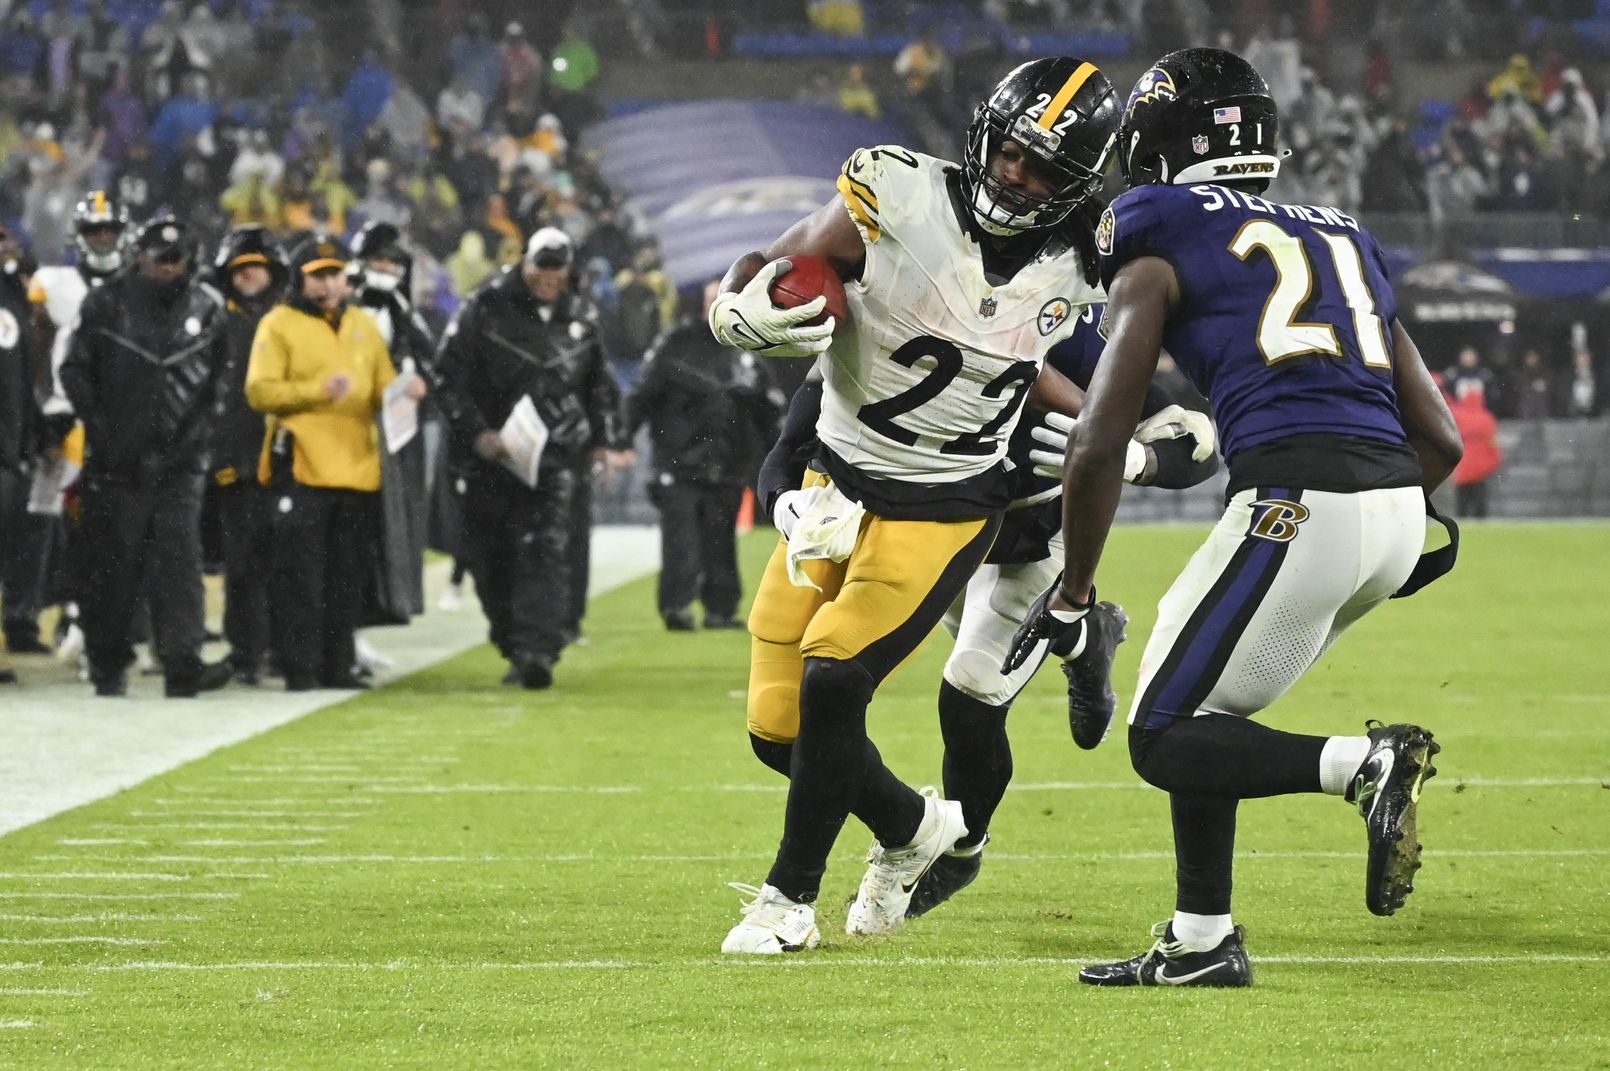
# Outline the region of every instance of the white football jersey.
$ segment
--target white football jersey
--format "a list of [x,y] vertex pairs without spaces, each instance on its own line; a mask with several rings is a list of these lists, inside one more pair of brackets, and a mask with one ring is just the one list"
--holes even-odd
[[39,268],[31,278],[31,298],[38,304],[43,304],[48,317],[56,330],[51,352],[53,393],[43,408],[47,414],[72,411],[60,383],[59,370],[67,355],[82,304],[90,289],[90,284],[76,266],[48,266]]
[[944,171],[956,165],[900,147],[858,149],[845,165],[837,186],[863,240],[867,256],[860,281],[847,282],[848,322],[839,325],[822,365],[825,387],[818,433],[820,440],[857,471],[876,478],[921,483],[952,483],[985,473],[1001,461],[1026,396],[1050,347],[1070,335],[1084,307],[1102,300],[1101,292],[1085,282],[1077,250],[1058,247],[1027,264],[1006,284],[994,287],[987,281],[979,245],[964,231],[951,202]]

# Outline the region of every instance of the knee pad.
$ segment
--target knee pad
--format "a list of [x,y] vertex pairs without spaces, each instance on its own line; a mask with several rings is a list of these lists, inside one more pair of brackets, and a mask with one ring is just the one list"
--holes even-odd
[[750,737],[751,746],[756,756],[763,764],[786,777],[791,775],[792,744],[788,743],[781,743],[764,738],[751,732]]
[[802,664],[797,645],[774,643],[754,638],[751,645],[751,671],[747,697],[747,723],[752,736],[779,744],[790,744],[798,736]]
[[817,720],[863,719],[876,686],[866,671],[854,662],[837,659],[812,657],[805,659],[799,694],[799,707],[804,716]]
[[1009,677],[1000,672],[1000,657],[984,650],[957,647],[946,662],[942,678],[958,691],[980,703],[995,707],[1008,707],[1019,689]]

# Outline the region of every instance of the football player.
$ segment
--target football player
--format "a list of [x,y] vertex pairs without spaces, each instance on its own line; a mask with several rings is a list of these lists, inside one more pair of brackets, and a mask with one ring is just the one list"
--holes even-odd
[[[878,842],[845,926],[851,934],[886,934],[901,923],[917,880],[967,832],[960,803],[907,787],[884,765],[866,730],[866,709],[877,686],[938,623],[994,542],[1010,492],[1004,460],[1008,439],[1050,347],[1070,335],[1082,309],[1098,299],[1079,250],[1093,241],[1091,221],[1078,210],[1101,185],[1116,130],[1117,103],[1111,84],[1092,63],[1049,57],[1022,65],[1002,80],[975,113],[962,166],[893,146],[857,150],[845,164],[834,199],[731,268],[708,314],[712,331],[722,343],[779,356],[824,357],[819,448],[800,489],[782,496],[783,535],[759,585],[749,622],[752,644],[748,713],[750,732],[773,753],[761,757],[791,776],[782,844],[763,886],[738,886],[750,899],[721,948],[730,953],[778,953],[816,946],[815,903],[831,846],[852,811],[873,830]],[[811,325],[826,299],[779,310],[768,293],[791,253],[823,256],[847,283],[849,320]]]
[[[1005,721],[1013,702],[1046,658],[1054,653],[1067,680],[1070,730],[1076,745],[1091,750],[1106,736],[1117,702],[1110,682],[1111,663],[1128,621],[1119,606],[1103,602],[1054,650],[1048,640],[1012,673],[1000,668],[1014,633],[1040,593],[1062,568],[1061,474],[1068,427],[1082,400],[1082,388],[1070,397],[1045,399],[1061,407],[1048,413],[1026,413],[1011,438],[1006,457],[1012,469],[1013,500],[989,555],[948,609],[942,623],[955,640],[939,689],[938,714],[945,749],[943,762],[944,796],[960,802],[968,833],[942,854],[915,886],[905,917],[921,916],[972,882],[980,870],[992,815],[1004,795],[1014,769]],[[1125,482],[1181,489],[1206,480],[1217,469],[1212,422],[1203,414],[1185,410],[1154,384],[1143,410],[1145,417],[1126,452]],[[794,395],[783,434],[763,465],[758,487],[760,501],[770,514],[787,490],[799,485],[807,459],[818,449],[814,428],[820,411],[820,380],[813,377]],[[1105,343],[1097,330],[1102,305],[1091,305],[1081,315],[1072,336],[1051,348],[1045,362],[1079,388],[1088,385]],[[786,776],[788,749],[751,734],[756,752]]]
[[1064,488],[1065,568],[1019,633],[1009,665],[1037,642],[1053,641],[1096,605],[1095,572],[1119,495],[1124,453],[1162,346],[1213,405],[1230,478],[1225,515],[1162,600],[1142,661],[1128,737],[1133,764],[1144,780],[1170,793],[1177,861],[1177,908],[1143,955],[1081,971],[1081,981],[1099,985],[1249,985],[1251,969],[1229,905],[1236,812],[1239,800],[1299,792],[1334,794],[1355,805],[1367,827],[1366,907],[1384,916],[1403,904],[1419,861],[1417,801],[1438,745],[1418,725],[1374,723],[1366,735],[1325,737],[1284,733],[1250,719],[1284,693],[1347,627],[1387,598],[1409,594],[1451,567],[1456,544],[1421,557],[1430,492],[1450,474],[1462,451],[1451,413],[1400,322],[1381,247],[1355,220],[1331,208],[1279,204],[1259,196],[1278,171],[1278,115],[1265,81],[1248,62],[1223,49],[1193,48],[1164,55],[1136,84],[1125,107],[1118,156],[1129,190],[1115,200],[1097,228],[1110,338],[1069,445]]

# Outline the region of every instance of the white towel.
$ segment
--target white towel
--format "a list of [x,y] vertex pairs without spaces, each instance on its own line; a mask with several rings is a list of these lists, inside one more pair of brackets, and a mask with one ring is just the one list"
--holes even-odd
[[865,510],[831,485],[816,485],[803,490],[789,493],[779,507],[788,511],[795,518],[787,531],[787,562],[790,581],[796,586],[820,589],[805,572],[801,564],[805,560],[825,558],[837,562],[845,561],[854,550]]

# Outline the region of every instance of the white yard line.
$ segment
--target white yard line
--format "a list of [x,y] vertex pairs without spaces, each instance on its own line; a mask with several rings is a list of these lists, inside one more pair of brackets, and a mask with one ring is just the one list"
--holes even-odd
[[55,996],[82,997],[90,995],[90,991],[85,989],[71,989],[55,987],[0,987],[0,996]]
[[[129,698],[97,701],[67,667],[33,660],[21,667],[22,685],[7,688],[0,748],[0,836],[137,785],[155,776],[351,697],[343,692],[286,693],[276,688],[230,688],[186,701],[161,699],[161,680],[132,678]],[[434,598],[450,567],[444,561],[429,567],[428,613],[406,628],[383,629],[375,640],[397,664],[382,675],[389,680],[428,667],[485,642],[486,623],[472,597],[456,614],[436,611]],[[593,532],[592,585],[596,594],[658,569],[658,532],[653,527],[604,527]],[[410,735],[406,726],[375,736],[391,748]]]
[[183,892],[161,893],[106,893],[68,892],[53,890],[0,890],[0,900],[22,900],[45,899],[60,900],[123,901],[192,900],[228,900],[237,899],[242,895],[238,892]]
[[[1062,957],[979,957],[915,956],[881,957],[831,953],[776,957],[694,957],[665,960],[592,959],[496,962],[408,960],[375,961],[353,960],[318,960],[203,962],[149,960],[114,963],[81,963],[50,965],[50,970],[89,973],[295,972],[344,971],[365,973],[450,971],[480,973],[539,973],[561,971],[647,971],[727,966],[755,969],[840,968],[881,968],[899,970],[925,967],[983,969],[1053,968],[1070,970],[1110,957],[1111,952]],[[1271,955],[1250,957],[1254,963],[1281,965],[1406,965],[1490,966],[1552,964],[1610,967],[1610,954],[1529,953],[1481,955],[1423,953],[1419,954],[1321,955]],[[0,963],[0,971],[20,972],[47,969],[42,963]]]
[[[635,784],[584,785],[484,783],[444,784],[421,783],[397,784],[370,783],[371,779],[360,778],[355,780],[377,795],[538,794],[621,795],[648,792],[649,787]],[[1468,788],[1521,788],[1595,786],[1610,785],[1610,772],[1602,777],[1521,778],[1515,779],[1474,777],[1429,781],[1425,787],[1427,791]],[[1160,791],[1137,778],[1129,781],[1064,781],[1013,783],[1012,792],[1084,791]],[[787,790],[787,783],[780,780],[772,783],[721,783],[672,786],[655,790],[695,794],[712,793],[784,795]]]
[[[364,864],[436,865],[487,864],[532,865],[587,863],[621,864],[739,862],[772,858],[770,851],[707,854],[674,854],[426,855],[372,853],[360,854],[297,854],[250,856],[227,856],[192,854],[154,854],[132,857],[75,857],[87,862],[116,861],[146,865],[204,864],[223,865],[337,865]],[[990,853],[991,860],[1016,863],[1106,863],[1174,860],[1173,851],[1147,851],[1064,853]],[[1426,860],[1473,858],[1501,859],[1594,858],[1610,856],[1610,848],[1552,849],[1427,849],[1423,852]],[[1322,850],[1262,851],[1243,847],[1236,861],[1315,859],[1363,859],[1364,850]],[[836,856],[835,862],[846,863],[863,857],[860,853]],[[57,861],[58,856],[42,855],[34,858]]]
[[[150,822],[113,822],[93,823],[92,828],[105,831],[128,831],[132,832],[166,830],[203,831],[242,830],[258,830],[280,832],[323,832],[344,830],[351,827],[348,823],[258,822],[245,821],[213,822],[154,821]],[[130,843],[149,843],[144,840]],[[67,838],[57,843],[67,843]]]
[[33,915],[18,913],[0,913],[0,921],[49,925],[59,925],[110,922],[199,922],[204,916],[188,914],[110,912],[57,916]]
[[112,946],[152,946],[171,944],[167,939],[153,938],[130,938],[95,935],[72,935],[74,936],[17,938],[11,937],[0,937],[0,945],[34,946],[78,944],[94,944]]
[[0,1030],[7,1029],[24,1029],[36,1027],[35,1021],[24,1019],[7,1019],[5,1020],[0,1020]]

